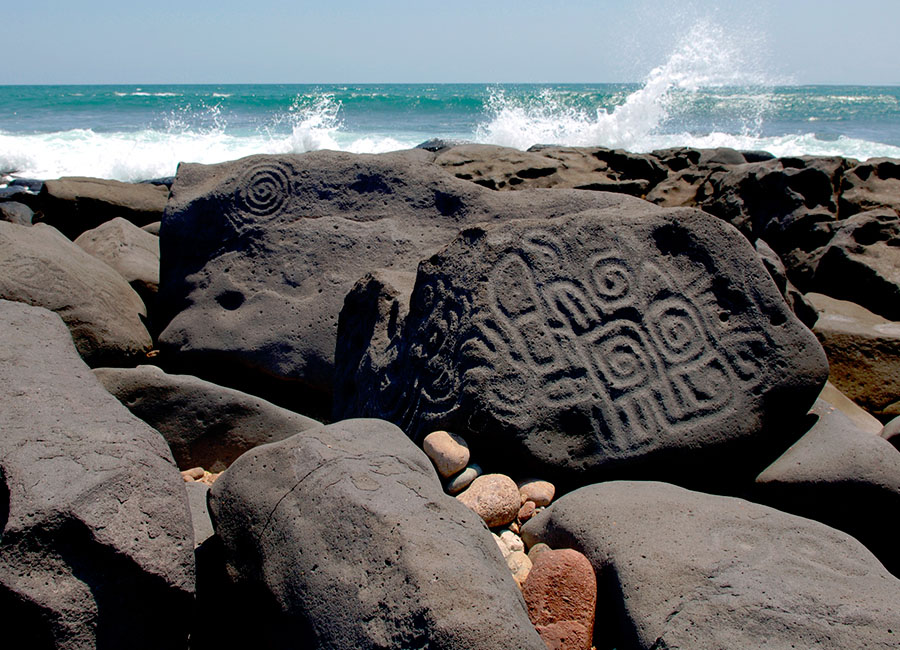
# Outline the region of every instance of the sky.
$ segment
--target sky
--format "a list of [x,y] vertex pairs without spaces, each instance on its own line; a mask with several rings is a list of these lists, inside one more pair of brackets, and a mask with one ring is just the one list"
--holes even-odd
[[641,82],[700,20],[716,28],[718,38],[744,53],[744,64],[764,75],[770,83],[823,84],[900,84],[900,56],[896,55],[900,29],[900,0],[677,0],[329,0],[241,0],[156,0],[144,4],[113,0],[30,0],[26,3],[3,2],[5,65],[0,66],[0,84],[177,83],[364,83]]

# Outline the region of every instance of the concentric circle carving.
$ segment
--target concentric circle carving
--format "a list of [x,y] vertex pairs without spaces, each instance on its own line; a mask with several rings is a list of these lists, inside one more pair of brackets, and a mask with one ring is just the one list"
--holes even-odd
[[240,179],[236,193],[237,204],[239,209],[258,216],[267,216],[278,212],[286,202],[291,192],[290,173],[287,168],[276,163],[263,163],[249,168]]

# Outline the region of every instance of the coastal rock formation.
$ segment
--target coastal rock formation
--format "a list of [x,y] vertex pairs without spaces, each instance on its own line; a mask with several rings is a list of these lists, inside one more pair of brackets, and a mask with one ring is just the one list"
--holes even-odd
[[814,647],[828,649],[896,647],[900,604],[900,580],[889,574],[873,555],[851,536],[815,522],[738,499],[691,492],[665,483],[621,481],[589,486],[566,495],[524,525],[523,536],[529,545],[544,542],[553,547],[571,547],[587,555],[598,576],[598,629],[606,633],[602,638],[610,648],[707,648]]
[[637,200],[609,194],[555,190],[503,195],[453,177],[431,162],[434,155],[422,149],[374,156],[322,151],[301,155],[257,156],[218,165],[181,165],[161,227],[161,296],[169,323],[159,338],[163,349],[180,367],[196,374],[212,370],[236,387],[253,386],[255,392],[289,390],[293,404],[303,394],[312,408],[327,406],[332,391],[337,318],[345,296],[359,278],[378,267],[413,272],[419,260],[447,244],[465,225],[482,221],[498,222],[517,218],[545,218]]
[[5,642],[17,647],[17,640],[32,648],[185,648],[194,588],[192,529],[183,482],[161,435],[136,418],[103,389],[80,358],[62,321],[51,311],[14,302],[0,301],[0,562],[0,604]]
[[28,226],[32,225],[32,221],[34,214],[32,210],[25,204],[14,201],[0,202],[0,220],[19,225]]
[[398,423],[414,440],[437,428],[460,433],[484,464],[519,462],[539,476],[559,478],[568,485],[625,470],[629,476],[663,476],[710,485],[720,480],[733,480],[767,454],[778,454],[792,442],[790,426],[804,416],[827,378],[827,364],[820,344],[789,310],[750,244],[732,227],[697,210],[665,210],[644,202],[553,219],[520,221],[466,229],[444,250],[421,263],[408,307],[377,275],[363,279],[346,299],[339,330],[336,415],[380,417]]
[[811,412],[813,423],[808,432],[757,478],[754,499],[784,511],[813,519],[847,532],[867,546],[889,570],[900,577],[900,554],[895,537],[885,525],[884,517],[893,512],[900,512],[900,453],[884,438],[862,430],[838,410],[819,399]]
[[257,646],[312,649],[436,648],[465,650],[503,648],[544,649],[542,641],[530,624],[522,597],[496,545],[478,517],[455,499],[445,495],[428,458],[395,425],[375,420],[343,421],[258,448],[240,457],[211,488],[209,505],[216,532],[224,545],[228,571],[244,590],[234,613],[249,626]]
[[94,228],[111,219],[121,217],[139,226],[160,220],[168,198],[168,187],[150,184],[130,183],[111,180],[77,177],[65,177],[44,182],[36,201],[40,208],[42,221],[55,227],[72,240],[87,230]]
[[124,365],[142,356],[152,348],[151,338],[142,320],[146,315],[146,309],[140,298],[118,272],[74,244],[52,227],[39,224],[32,227],[25,227],[0,221],[0,298],[22,302],[46,308],[58,313],[69,328],[78,351],[89,365]]
[[240,455],[262,444],[277,441],[321,425],[315,420],[276,406],[260,398],[208,382],[192,376],[169,374],[154,366],[143,365],[136,368],[100,368],[93,371],[101,383],[135,415],[159,431],[165,437],[179,468],[202,467],[212,472],[223,471]]
[[806,296],[819,312],[819,317],[813,330],[825,349],[830,365],[830,381],[842,392],[871,413],[887,418],[900,415],[900,322],[889,321],[854,303],[828,297],[820,294],[811,293]]
[[74,243],[90,254],[106,263],[120,273],[142,299],[152,314],[154,310],[159,285],[159,239],[123,218],[115,218],[81,234]]

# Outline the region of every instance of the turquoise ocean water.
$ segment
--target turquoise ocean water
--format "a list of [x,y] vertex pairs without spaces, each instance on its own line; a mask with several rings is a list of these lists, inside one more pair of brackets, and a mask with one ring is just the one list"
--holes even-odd
[[458,139],[525,149],[533,144],[596,145],[642,151],[678,145],[766,150],[778,155],[839,155],[863,159],[879,156],[900,157],[900,86],[784,86],[712,78],[670,60],[636,84],[422,85],[240,85],[0,86],[0,170],[14,170],[22,177],[43,178],[77,175],[133,180],[173,175],[179,161],[213,163],[256,153],[302,152],[324,148],[360,152],[380,152],[412,147],[431,138]]

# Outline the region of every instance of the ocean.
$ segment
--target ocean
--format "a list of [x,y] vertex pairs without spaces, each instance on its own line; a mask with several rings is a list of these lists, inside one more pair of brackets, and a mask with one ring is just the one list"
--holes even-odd
[[180,161],[214,163],[258,153],[282,153],[329,149],[374,153],[413,147],[432,138],[478,142],[525,149],[534,144],[601,146],[644,152],[672,146],[720,147],[768,151],[776,155],[837,155],[861,159],[884,156],[900,158],[900,86],[806,86],[745,83],[740,79],[710,79],[670,60],[636,84],[521,84],[243,85],[0,86],[0,170],[22,177],[43,179],[77,175],[133,181],[174,175]]

